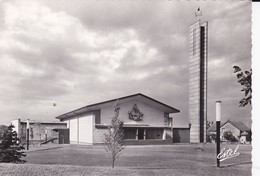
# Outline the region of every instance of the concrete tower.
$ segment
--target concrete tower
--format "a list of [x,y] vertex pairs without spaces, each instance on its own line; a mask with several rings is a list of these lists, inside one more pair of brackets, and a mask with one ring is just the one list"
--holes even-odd
[[189,60],[189,118],[191,127],[190,128],[190,143],[201,143],[206,142],[206,135],[207,113],[207,70],[208,48],[208,23],[206,22],[201,23],[201,21],[199,20],[193,24],[189,28]]

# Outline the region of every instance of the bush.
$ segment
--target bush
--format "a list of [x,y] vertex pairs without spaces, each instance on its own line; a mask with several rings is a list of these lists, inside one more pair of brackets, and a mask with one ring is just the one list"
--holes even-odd
[[225,131],[223,135],[223,136],[227,141],[232,142],[237,142],[237,140],[231,131]]
[[23,163],[26,161],[21,159],[22,157],[26,156],[22,150],[24,150],[24,147],[20,145],[20,141],[18,137],[17,138],[17,133],[14,131],[13,130],[14,126],[12,125],[11,125],[4,131],[2,139],[0,141],[0,162],[11,163]]
[[251,143],[252,139],[252,133],[251,129],[248,133],[247,137],[246,135],[246,140]]
[[206,138],[207,142],[211,143],[215,143],[216,141],[216,134],[208,134]]

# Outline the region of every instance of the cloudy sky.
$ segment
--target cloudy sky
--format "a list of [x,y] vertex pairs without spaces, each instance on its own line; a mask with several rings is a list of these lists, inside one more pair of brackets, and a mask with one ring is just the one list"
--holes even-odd
[[249,122],[251,117],[251,107],[239,108],[238,103],[243,95],[237,82],[232,67],[238,65],[247,70],[251,67],[251,2],[247,1],[205,1],[127,0],[113,0],[109,1],[97,0],[77,0],[73,1],[65,0],[50,0],[34,1],[14,0],[10,1],[0,1],[0,109],[1,116],[0,124],[9,124],[14,119],[55,120],[55,116],[89,104],[137,93],[142,93],[176,108],[182,111],[173,118],[177,126],[186,126],[188,122],[188,65],[189,61],[188,26],[198,20],[194,15],[199,5],[202,10],[203,15],[201,19],[209,22],[208,95],[208,120],[215,120],[215,100],[222,100],[222,115],[224,119],[235,119]]

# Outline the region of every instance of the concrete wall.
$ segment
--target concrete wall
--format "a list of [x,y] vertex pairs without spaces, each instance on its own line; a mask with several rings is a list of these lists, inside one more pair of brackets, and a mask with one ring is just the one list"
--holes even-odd
[[173,133],[171,129],[165,129],[165,131],[166,135],[165,140],[169,141],[169,143],[172,143],[173,139]]
[[70,138],[69,136],[70,142],[71,144],[78,143],[78,118],[73,118],[75,119],[70,119],[69,122],[69,130],[70,136],[69,134]]
[[94,120],[94,115],[92,114],[86,114],[84,115],[75,117],[71,119],[63,121],[66,123],[67,123],[67,127],[69,128],[70,134],[70,143],[73,144],[92,144],[93,142],[93,138]]
[[190,131],[187,127],[187,129],[183,128],[176,128],[174,129],[173,130],[173,143],[189,143],[190,141]]
[[79,120],[79,143],[86,144],[84,143],[88,144],[92,144],[93,142],[93,133],[94,123],[93,125],[94,120],[94,116],[92,115],[85,115],[87,116],[80,117]]
[[[129,123],[134,124],[148,124],[151,126],[164,126],[164,112],[156,109],[142,102],[136,100],[134,101],[130,101],[125,103],[119,104],[120,108],[119,119],[124,121],[125,124]],[[113,107],[107,107],[102,109],[101,110],[101,124],[110,124],[111,120],[114,115]],[[143,119],[142,121],[134,121],[129,119],[128,111],[132,110],[132,108],[134,104],[137,104],[138,109],[144,114]]]

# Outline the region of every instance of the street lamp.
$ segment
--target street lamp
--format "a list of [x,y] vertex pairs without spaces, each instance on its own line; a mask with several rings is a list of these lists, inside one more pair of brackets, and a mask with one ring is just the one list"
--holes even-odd
[[48,131],[49,130],[45,129],[45,140],[47,143],[47,137]]
[[27,124],[26,129],[27,127],[26,134],[26,138],[27,140],[26,139],[27,143],[27,150],[29,150],[29,135],[30,123],[28,118],[27,120]]
[[216,152],[217,152],[216,154],[217,158],[216,156],[217,160],[217,167],[220,167],[220,160],[218,159],[218,155],[220,152],[220,127],[221,123],[220,125],[221,121],[221,101],[216,101]]

